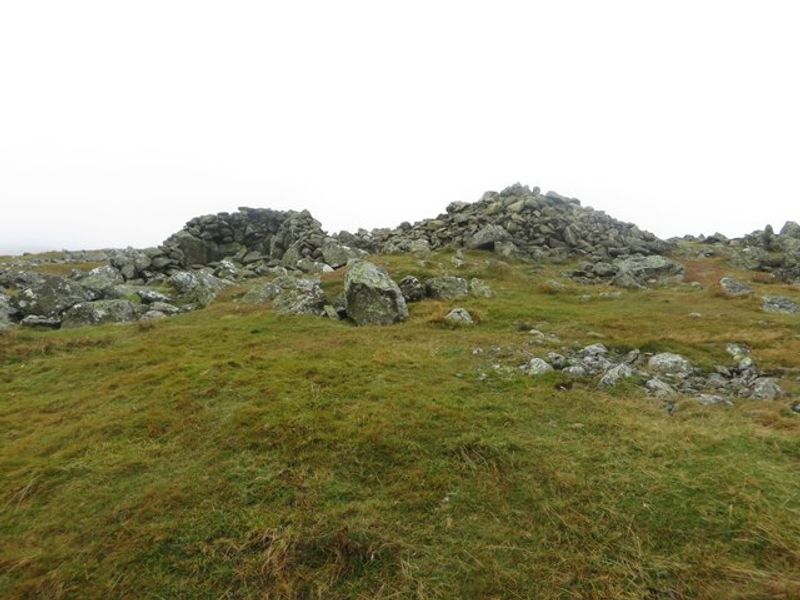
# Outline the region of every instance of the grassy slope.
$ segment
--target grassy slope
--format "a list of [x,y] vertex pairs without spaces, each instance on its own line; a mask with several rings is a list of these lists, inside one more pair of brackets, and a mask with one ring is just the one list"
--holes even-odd
[[[476,252],[461,271],[488,279],[498,298],[459,302],[482,317],[482,325],[470,330],[450,330],[437,323],[450,305],[429,301],[413,306],[411,322],[390,328],[361,329],[323,319],[277,316],[270,309],[237,305],[234,292],[208,309],[144,327],[124,326],[45,333],[19,331],[0,337],[0,597],[463,598],[798,598],[800,594],[800,420],[783,402],[740,401],[734,409],[704,408],[687,399],[673,418],[634,388],[599,393],[589,381],[559,390],[556,376],[534,379],[492,370],[493,363],[512,366],[549,348],[534,345],[520,323],[560,335],[566,345],[593,343],[597,331],[610,346],[677,350],[708,366],[723,360],[726,341],[750,342],[764,368],[800,368],[800,320],[758,311],[758,300],[730,300],[689,288],[625,293],[623,299],[581,301],[577,295],[602,291],[588,287],[551,294],[544,283],[554,273],[524,265],[508,267]],[[445,254],[423,264],[412,256],[380,259],[395,276],[454,271]],[[720,263],[705,260],[689,265],[693,277],[709,283],[719,278]],[[329,291],[341,290],[341,273],[325,276]]]

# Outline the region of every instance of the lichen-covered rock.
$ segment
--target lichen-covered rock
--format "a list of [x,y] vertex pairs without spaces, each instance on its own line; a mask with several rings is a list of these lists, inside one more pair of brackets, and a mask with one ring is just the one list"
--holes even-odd
[[692,365],[688,359],[680,355],[672,353],[660,353],[651,357],[648,363],[648,368],[657,373],[665,375],[687,376],[692,373],[693,369]]
[[685,273],[685,268],[679,263],[664,256],[654,255],[655,256],[633,257],[616,261],[615,265],[617,273],[614,283],[620,287],[636,287],[630,283],[634,282],[638,287],[654,281],[659,282],[681,279]]
[[318,280],[298,277],[286,276],[278,278],[275,282],[279,287],[279,291],[273,300],[273,309],[282,314],[324,316],[327,300]]
[[754,381],[750,387],[749,397],[753,399],[762,400],[772,400],[777,399],[783,396],[783,391],[773,378],[765,377],[760,377]]
[[465,308],[455,308],[445,316],[445,322],[457,326],[470,326],[475,324],[474,320],[470,313]]
[[490,250],[494,250],[496,243],[508,241],[511,237],[508,231],[500,225],[496,224],[488,224],[472,235],[468,240],[466,246],[471,249]]
[[11,299],[11,306],[23,316],[57,317],[72,306],[81,302],[89,301],[93,298],[90,293],[78,283],[58,276],[44,276],[41,280],[23,289]]
[[453,300],[465,297],[469,295],[469,284],[465,278],[454,276],[442,276],[426,280],[425,285],[427,295],[432,298],[446,300]]
[[324,262],[335,269],[345,266],[350,261],[356,259],[362,258],[367,254],[363,250],[352,248],[334,241],[328,241],[322,245],[321,251]]
[[124,284],[125,280],[120,271],[111,265],[105,265],[91,270],[88,274],[79,280],[80,285],[89,291],[93,297],[98,299],[104,297],[116,286]]
[[622,380],[631,378],[635,375],[635,371],[628,365],[623,363],[615,366],[608,370],[603,376],[600,381],[600,385],[606,387],[612,387],[616,385]]
[[367,261],[361,261],[351,266],[345,278],[345,298],[347,315],[358,325],[388,325],[406,320],[409,315],[407,305],[402,292],[399,287],[384,270]]
[[552,372],[555,370],[547,361],[537,357],[532,359],[525,365],[521,369],[530,376],[537,376]]
[[800,313],[800,306],[790,298],[779,296],[770,295],[762,298],[763,301],[762,308],[765,312],[785,314],[795,314]]
[[472,278],[469,283],[469,287],[471,295],[477,298],[493,298],[494,293],[490,286],[486,282],[481,279],[476,278]]
[[748,296],[753,293],[753,288],[750,286],[742,282],[730,277],[722,277],[719,282],[722,290],[727,296],[734,297],[741,297]]
[[424,299],[426,295],[425,287],[416,276],[406,276],[400,280],[398,284],[407,303],[420,301]]
[[136,311],[134,306],[131,302],[124,300],[101,300],[93,302],[85,302],[74,305],[64,313],[61,328],[72,328],[91,325],[97,325],[109,323],[121,323],[134,321],[136,317]]
[[61,325],[62,321],[60,317],[48,317],[36,315],[28,315],[19,322],[21,326],[34,329],[58,329]]
[[217,296],[220,292],[231,285],[230,282],[220,279],[209,273],[204,271],[188,272],[190,271],[181,271],[176,273],[170,278],[169,282],[176,291],[180,298],[181,302],[195,304],[202,307],[208,306]]

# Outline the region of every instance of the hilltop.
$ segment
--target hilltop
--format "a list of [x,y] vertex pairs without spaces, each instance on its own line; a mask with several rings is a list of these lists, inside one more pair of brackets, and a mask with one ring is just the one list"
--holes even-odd
[[10,598],[161,597],[294,598],[794,598],[800,596],[800,405],[800,227],[791,223],[733,240],[720,235],[663,240],[561,195],[516,185],[472,203],[454,203],[434,219],[383,230],[328,234],[307,212],[244,208],[235,213],[197,217],[157,248],[32,255],[0,259],[0,594]]

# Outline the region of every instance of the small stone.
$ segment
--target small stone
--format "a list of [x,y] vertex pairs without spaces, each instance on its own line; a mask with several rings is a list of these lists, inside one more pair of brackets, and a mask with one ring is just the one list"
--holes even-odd
[[722,289],[725,294],[730,297],[742,297],[747,296],[753,293],[752,287],[742,282],[730,277],[722,277],[719,282]]
[[470,326],[476,324],[468,311],[462,308],[455,308],[446,315],[445,321],[450,324],[460,326]]

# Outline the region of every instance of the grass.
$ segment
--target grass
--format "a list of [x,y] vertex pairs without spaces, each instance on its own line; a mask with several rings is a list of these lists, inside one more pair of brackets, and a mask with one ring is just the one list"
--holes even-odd
[[[800,323],[797,318],[760,312],[757,298],[730,300],[691,286],[624,292],[620,299],[581,298],[607,289],[566,284],[566,290],[542,290],[545,281],[558,277],[558,268],[502,263],[483,253],[473,253],[458,274],[486,278],[497,297],[449,303],[426,301],[412,306],[410,322],[382,329],[360,328],[323,319],[278,316],[268,308],[237,304],[241,290],[231,290],[211,308],[142,327],[112,326],[45,333],[18,330],[0,338],[0,597],[17,598],[638,598],[800,598],[800,418],[789,411],[787,402],[739,401],[733,409],[703,407],[686,398],[673,417],[633,387],[604,393],[586,381],[563,387],[555,377],[527,378],[513,369],[531,355],[599,341],[615,347],[679,351],[706,367],[724,360],[727,342],[750,343],[762,367],[786,374],[782,385],[795,391],[800,360]],[[455,273],[447,254],[423,258],[395,255],[378,260],[395,276]],[[471,329],[442,327],[441,314],[459,304],[481,315],[481,325]],[[561,337],[561,344],[533,340],[521,322]],[[323,285],[331,296],[342,291],[343,273],[325,275]],[[796,297],[791,287],[755,283],[757,287]],[[709,283],[725,265],[707,265]]]

